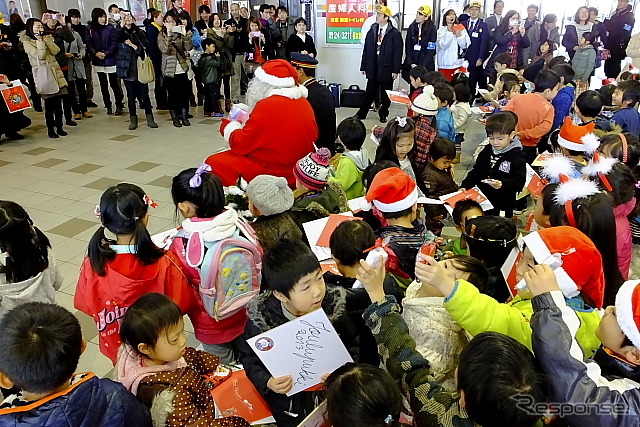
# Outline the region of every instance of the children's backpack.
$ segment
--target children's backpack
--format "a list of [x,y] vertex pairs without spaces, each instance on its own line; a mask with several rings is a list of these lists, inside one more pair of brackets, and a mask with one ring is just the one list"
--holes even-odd
[[[187,241],[185,257],[188,265],[198,270],[201,279],[199,291],[205,309],[209,315],[217,320],[221,320],[230,317],[245,307],[260,290],[262,262],[262,250],[254,232],[248,224],[242,220],[238,220],[236,230],[231,237],[212,242],[204,241],[202,233],[198,232],[191,233]],[[178,236],[186,237],[183,229]]]

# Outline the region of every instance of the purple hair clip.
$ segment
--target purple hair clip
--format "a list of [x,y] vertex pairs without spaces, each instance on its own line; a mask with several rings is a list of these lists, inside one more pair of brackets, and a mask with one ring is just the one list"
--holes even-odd
[[212,170],[211,166],[205,163],[201,163],[201,164],[197,169],[195,172],[193,177],[189,180],[189,184],[191,188],[195,188],[199,187],[202,183],[202,180],[201,175],[205,173],[211,172]]

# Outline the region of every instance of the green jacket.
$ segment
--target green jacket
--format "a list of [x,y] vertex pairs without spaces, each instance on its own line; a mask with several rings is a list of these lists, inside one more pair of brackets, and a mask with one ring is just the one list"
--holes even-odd
[[[444,306],[456,322],[469,333],[474,336],[483,332],[493,331],[508,335],[524,345],[531,350],[532,346],[530,320],[533,314],[532,301],[518,296],[508,303],[499,303],[491,297],[480,293],[478,289],[470,283],[463,280],[458,280],[453,291],[445,300]],[[600,322],[601,316],[597,311],[585,305],[580,296],[567,300],[567,304],[575,311],[581,322],[576,338],[584,352],[586,357],[591,357],[601,344],[595,335],[595,331]]]
[[364,196],[366,192],[362,179],[363,173],[368,164],[361,169],[348,155],[342,154],[339,160],[337,169],[335,173],[335,177],[338,181],[346,194],[348,200],[358,198]]
[[214,84],[219,82],[219,74],[220,60],[215,54],[207,53],[203,53],[198,62],[198,67],[201,74],[202,84]]
[[575,75],[573,80],[583,82],[588,82],[593,71],[595,64],[596,51],[592,45],[587,45],[586,47],[578,49],[574,55],[573,59],[571,61],[572,67]]
[[408,328],[400,313],[402,308],[396,303],[395,297],[387,296],[385,301],[379,304],[375,303],[369,306],[362,316],[374,335],[383,362],[392,378],[399,379],[405,392],[409,394],[410,400],[410,406],[414,414],[414,425],[421,427],[425,426],[434,427],[471,427],[477,425],[469,417],[464,408],[460,406],[458,393],[445,391],[440,383],[434,381],[431,375],[429,362],[416,351],[416,344],[409,334]]

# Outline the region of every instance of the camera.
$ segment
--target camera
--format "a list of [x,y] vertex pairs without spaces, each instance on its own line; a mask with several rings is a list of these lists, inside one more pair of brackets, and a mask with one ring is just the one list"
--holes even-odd
[[58,14],[50,14],[50,18],[54,20],[57,20],[58,18]]

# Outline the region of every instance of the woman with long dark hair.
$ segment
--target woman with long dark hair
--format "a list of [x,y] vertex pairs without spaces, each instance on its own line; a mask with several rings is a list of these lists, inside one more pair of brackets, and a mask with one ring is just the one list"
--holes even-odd
[[93,68],[97,73],[104,104],[107,110],[107,114],[113,114],[112,103],[109,91],[109,85],[114,95],[116,107],[115,115],[122,115],[124,107],[124,96],[117,80],[116,71],[116,59],[118,48],[118,35],[115,27],[107,23],[107,15],[103,8],[93,8],[91,15],[91,22],[88,30],[87,49],[92,58]]
[[493,77],[492,81],[495,81],[495,76],[496,72],[494,66],[495,57],[503,53],[507,53],[511,60],[507,68],[515,69],[519,69],[525,66],[523,56],[523,49],[530,46],[529,38],[526,35],[525,27],[520,25],[520,16],[518,12],[514,10],[509,10],[505,15],[500,24],[494,31],[494,35],[495,47],[485,69],[488,74]]
[[431,71],[435,70],[435,62],[437,31],[431,17],[431,8],[428,6],[421,6],[418,10],[414,22],[409,25],[405,42],[405,60],[402,71],[402,78],[410,84],[409,71],[414,67],[420,65]]
[[461,67],[464,61],[464,53],[470,45],[470,38],[465,28],[459,25],[459,22],[453,9],[448,9],[443,16],[442,25],[437,32],[437,57],[438,69],[450,83],[452,81],[454,72]]
[[[215,45],[215,52],[219,54],[220,66],[219,70],[220,82],[220,86],[224,85],[224,96],[225,102],[224,111],[229,112],[232,105],[230,87],[230,78],[234,75],[233,62],[231,51],[234,46],[235,38],[227,32],[227,27],[222,27],[222,21],[218,13],[213,13],[209,19],[209,24],[210,28],[206,31],[207,37],[213,40]],[[220,87],[217,93],[223,93]]]

